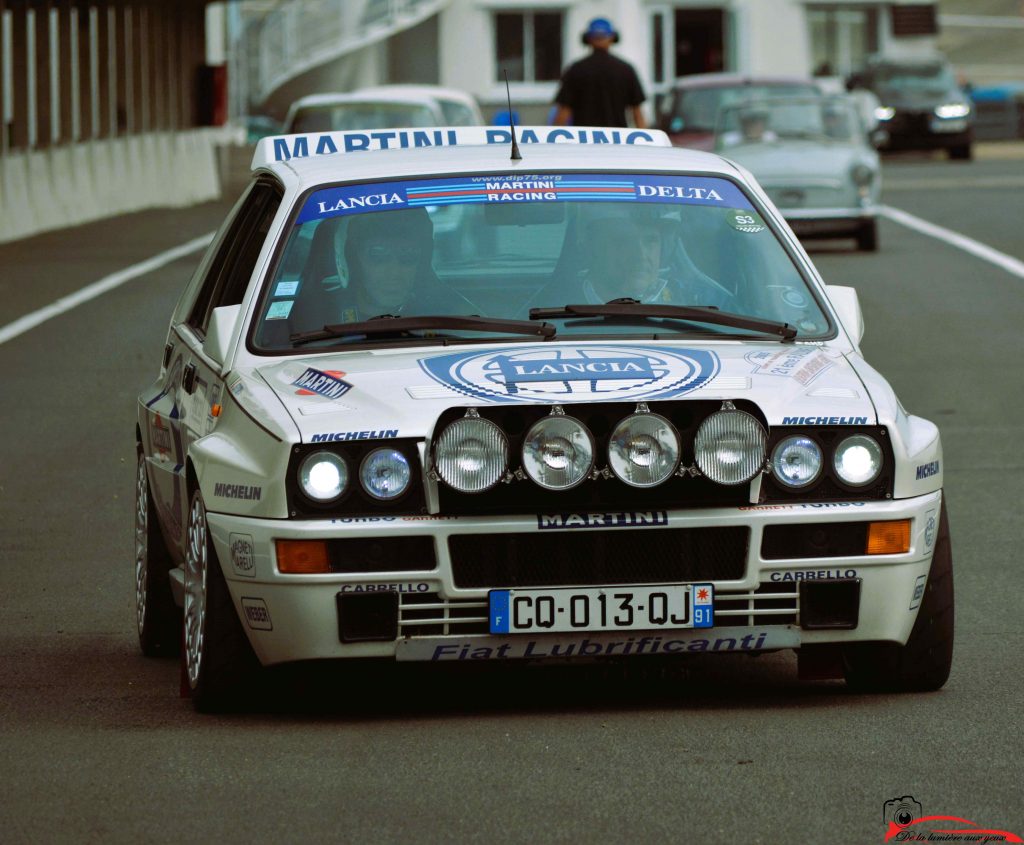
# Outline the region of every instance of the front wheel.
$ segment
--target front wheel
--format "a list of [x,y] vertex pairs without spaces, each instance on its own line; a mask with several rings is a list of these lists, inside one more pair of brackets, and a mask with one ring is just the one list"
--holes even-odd
[[171,591],[169,574],[173,566],[172,559],[165,545],[157,520],[156,510],[150,493],[145,456],[140,448],[137,458],[135,527],[135,561],[136,617],[140,648],[145,656],[173,656],[178,654],[180,646],[180,611],[176,605]]
[[214,712],[226,709],[239,700],[255,677],[259,665],[241,625],[209,535],[204,503],[200,492],[196,489],[191,500],[186,535],[184,625],[184,669],[194,707],[201,712]]
[[872,219],[861,223],[856,235],[857,247],[859,251],[877,251],[878,247],[877,220]]
[[951,666],[954,636],[954,601],[951,545],[946,507],[943,502],[936,544],[924,594],[915,624],[905,646],[888,643],[855,644],[844,651],[844,666],[846,682],[851,689],[859,691],[887,692],[932,691],[941,688],[948,678]]

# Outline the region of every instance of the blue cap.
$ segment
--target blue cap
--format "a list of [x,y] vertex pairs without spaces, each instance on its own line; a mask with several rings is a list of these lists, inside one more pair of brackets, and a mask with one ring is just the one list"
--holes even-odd
[[584,40],[588,41],[593,38],[609,38],[614,40],[618,40],[618,34],[609,20],[604,18],[594,18],[590,22],[583,36]]

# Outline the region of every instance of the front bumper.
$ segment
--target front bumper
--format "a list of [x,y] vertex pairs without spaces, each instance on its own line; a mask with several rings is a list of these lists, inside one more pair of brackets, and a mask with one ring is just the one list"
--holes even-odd
[[[814,644],[877,641],[905,643],[915,620],[920,592],[929,571],[941,498],[940,492],[898,501],[767,505],[670,512],[636,531],[649,532],[689,528],[750,529],[744,557],[729,577],[685,579],[711,582],[715,589],[715,627],[711,629],[572,633],[563,635],[488,635],[488,589],[498,583],[467,588],[456,583],[449,540],[474,535],[495,550],[504,549],[502,535],[596,534],[610,543],[621,527],[550,528],[537,517],[382,517],[345,520],[264,520],[208,513],[210,533],[235,604],[258,658],[266,665],[299,660],[374,657],[427,661],[680,653],[696,651],[760,651]],[[437,563],[429,569],[404,568],[400,560],[384,572],[282,576],[276,567],[274,539],[346,539],[402,536],[431,538]],[[911,548],[906,554],[785,559],[763,557],[762,538],[766,527],[881,521],[911,519]],[[799,585],[803,581],[860,579],[860,612],[855,629],[810,631],[802,626]],[[342,643],[339,633],[338,595],[364,592],[397,594],[398,637],[386,641]]]
[[855,236],[864,224],[877,219],[880,209],[874,203],[856,207],[808,208],[780,208],[780,211],[796,235],[803,237],[842,235]]

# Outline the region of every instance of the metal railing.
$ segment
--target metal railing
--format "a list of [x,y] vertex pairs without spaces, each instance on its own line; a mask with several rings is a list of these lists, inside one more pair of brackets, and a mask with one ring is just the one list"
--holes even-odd
[[246,112],[249,104],[261,102],[279,87],[300,74],[326,62],[335,60],[419,23],[440,11],[450,0],[305,0],[279,5],[260,22],[251,25],[241,33],[232,50],[233,110],[236,115]]

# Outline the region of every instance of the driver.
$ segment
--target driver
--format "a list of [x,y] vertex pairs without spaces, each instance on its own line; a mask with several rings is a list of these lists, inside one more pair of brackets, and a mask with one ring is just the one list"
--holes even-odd
[[385,315],[397,316],[469,314],[475,310],[470,301],[441,283],[432,269],[433,225],[426,209],[418,208],[353,215],[347,218],[324,221],[320,226],[329,226],[333,265],[327,275],[304,290],[296,304],[292,322],[304,328],[318,328],[326,325],[358,322]]

